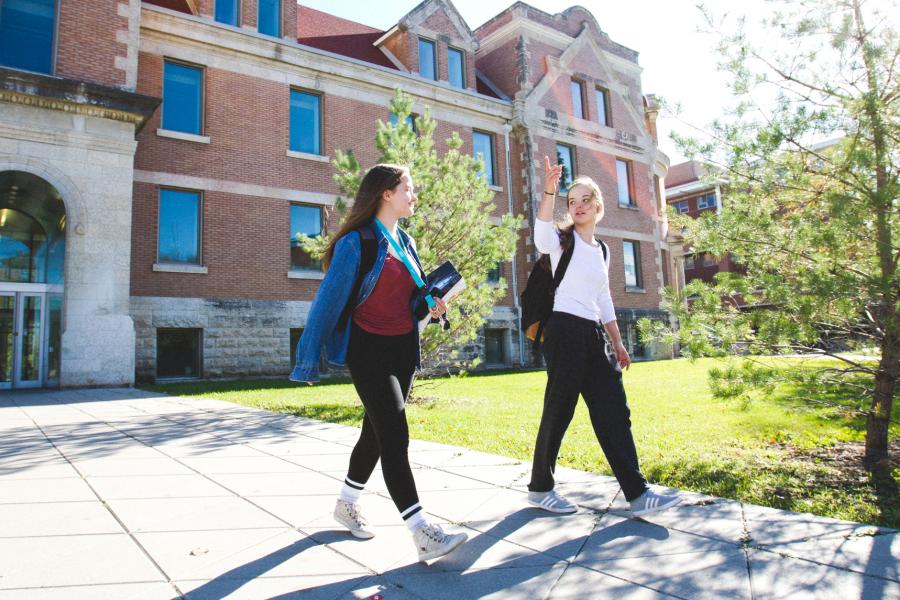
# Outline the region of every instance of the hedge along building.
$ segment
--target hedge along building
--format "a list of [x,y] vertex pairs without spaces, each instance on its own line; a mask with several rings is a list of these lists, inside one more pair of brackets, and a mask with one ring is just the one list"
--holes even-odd
[[[469,151],[485,155],[499,216],[508,210],[528,217],[514,258],[499,269],[507,290],[479,340],[467,349],[498,365],[518,365],[528,358],[518,334],[516,299],[534,258],[530,223],[540,191],[543,156],[568,146],[575,171],[594,175],[607,197],[607,216],[597,231],[611,245],[613,294],[623,325],[635,314],[659,315],[661,215],[652,182],[664,174],[666,162],[653,141],[652,106],[644,107],[635,53],[609,42],[590,13],[576,7],[552,16],[518,2],[473,33],[448,1],[429,0],[417,6],[392,29],[382,31],[280,0],[180,0],[87,2],[83,0],[5,0],[3,7],[51,8],[51,79],[71,78],[65,104],[36,108],[32,100],[2,100],[2,171],[37,175],[57,192],[44,191],[49,206],[65,207],[65,282],[17,282],[44,286],[43,339],[45,373],[58,363],[58,379],[46,375],[37,385],[119,384],[162,377],[218,377],[286,374],[322,272],[292,241],[295,234],[335,230],[337,215],[330,210],[338,193],[329,159],[337,148],[353,150],[363,166],[377,160],[373,142],[376,119],[390,119],[388,104],[396,86],[413,95],[415,112],[432,107],[438,144],[458,130]],[[0,62],[16,70],[4,75],[4,86],[34,92],[34,85],[9,82],[39,77],[29,65],[14,64],[4,48]],[[598,122],[589,95],[603,89],[607,121]],[[619,159],[624,163],[629,206],[618,207]],[[570,93],[573,76],[583,85],[580,119]],[[15,295],[17,323],[27,323],[25,301]],[[109,97],[103,114],[82,115],[102,104],[101,91]],[[62,356],[53,344],[53,327],[61,331]],[[13,190],[0,173],[0,199]],[[633,331],[625,325],[624,333],[635,351]],[[108,27],[110,15],[120,15],[117,29]],[[46,142],[54,126],[64,133]]]
[[136,144],[135,132],[159,104],[159,99],[136,94],[140,2],[80,2],[45,0],[8,0],[0,3],[0,389],[32,387],[128,384],[133,381],[135,333],[130,308],[132,173]]

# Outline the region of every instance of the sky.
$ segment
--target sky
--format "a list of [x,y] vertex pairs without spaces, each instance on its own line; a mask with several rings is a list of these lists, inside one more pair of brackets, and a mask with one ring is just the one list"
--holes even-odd
[[[673,130],[683,135],[699,135],[712,119],[721,114],[724,106],[731,101],[725,76],[717,71],[715,47],[718,40],[715,35],[697,32],[704,25],[696,0],[645,0],[622,2],[583,0],[572,2],[557,0],[527,0],[528,4],[552,14],[561,12],[573,4],[579,4],[593,13],[602,29],[616,42],[639,52],[643,93],[662,96],[668,103],[681,105],[678,115],[662,114],[658,120],[659,144],[674,165],[685,160],[668,135]],[[382,29],[387,29],[418,4],[420,0],[383,0],[362,2],[358,0],[301,0],[300,4]],[[512,0],[452,0],[454,6],[473,30],[512,4]],[[770,10],[762,0],[742,0],[740,10],[752,20],[757,19]],[[713,11],[726,11],[737,4],[728,0],[708,0],[708,4]]]

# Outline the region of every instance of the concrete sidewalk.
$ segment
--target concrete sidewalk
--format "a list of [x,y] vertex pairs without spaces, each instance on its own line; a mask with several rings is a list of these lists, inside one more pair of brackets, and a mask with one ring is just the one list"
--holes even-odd
[[376,472],[361,503],[378,534],[372,541],[355,540],[332,521],[331,512],[358,429],[215,402],[169,397],[128,389],[1,393],[0,398],[0,599],[333,598],[506,598],[781,598],[900,599],[900,536],[894,531],[686,493],[686,504],[643,521],[629,518],[624,500],[614,479],[560,468],[558,489],[582,507],[576,515],[558,517],[525,506],[528,465],[507,458],[434,443],[412,442],[411,457],[423,505],[438,521],[463,524],[471,540],[455,552],[428,565],[416,562],[414,547]]

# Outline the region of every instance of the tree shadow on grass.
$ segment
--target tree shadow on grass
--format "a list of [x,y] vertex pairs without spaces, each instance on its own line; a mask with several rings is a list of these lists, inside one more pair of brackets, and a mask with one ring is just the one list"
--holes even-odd
[[364,415],[364,408],[360,405],[332,404],[318,404],[304,405],[285,404],[277,407],[271,407],[279,412],[295,416],[304,417],[327,422],[347,425],[360,426]]

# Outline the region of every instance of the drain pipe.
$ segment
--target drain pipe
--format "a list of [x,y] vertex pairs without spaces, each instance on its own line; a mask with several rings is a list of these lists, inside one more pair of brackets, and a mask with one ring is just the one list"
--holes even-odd
[[[522,310],[519,300],[517,264],[517,248],[513,255],[511,264],[512,276],[512,287],[514,306],[516,317],[516,331],[518,332],[519,352],[519,366],[524,368],[525,362],[525,353],[524,335],[521,327],[522,315]],[[510,144],[509,137],[512,127],[508,121],[503,126],[505,153],[505,165],[508,203],[508,211],[510,215],[514,215],[513,208],[513,192],[512,188]],[[518,231],[516,237],[518,244]]]

